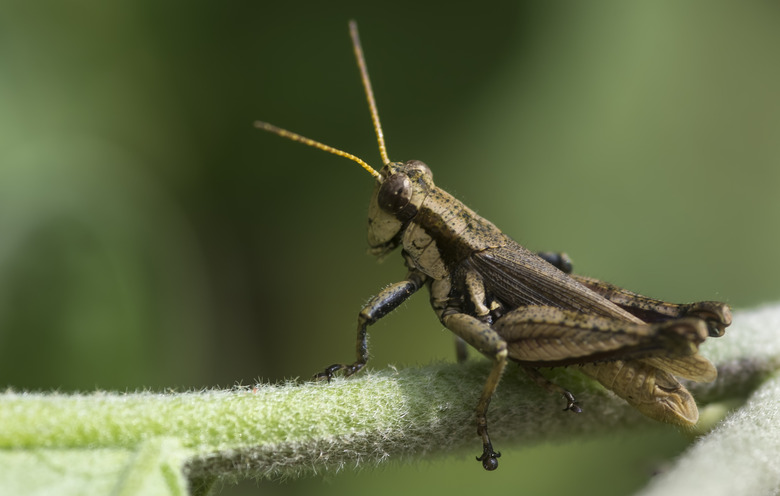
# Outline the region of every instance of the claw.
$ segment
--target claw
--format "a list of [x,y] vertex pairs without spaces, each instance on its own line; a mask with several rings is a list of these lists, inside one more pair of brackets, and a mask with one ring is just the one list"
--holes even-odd
[[483,467],[485,470],[492,471],[498,467],[498,459],[502,453],[494,451],[490,439],[487,429],[486,419],[483,417],[478,420],[479,424],[478,427],[477,434],[482,437],[483,443],[483,452],[481,456],[476,457],[476,460],[482,462]]
[[563,394],[567,401],[567,405],[564,411],[570,410],[575,413],[581,413],[582,411],[581,407],[578,404],[572,393],[566,390]]
[[476,461],[481,461],[484,469],[488,471],[494,471],[498,466],[498,462],[497,458],[501,457],[501,453],[493,451],[492,446],[485,446],[482,456],[476,457]]
[[356,362],[350,365],[338,364],[331,365],[324,370],[324,371],[314,375],[313,380],[318,381],[326,379],[329,383],[338,371],[345,370],[344,376],[348,377],[356,373],[362,369],[365,363]]
[[349,366],[345,367],[346,371],[344,376],[348,377],[358,372],[364,367],[365,363],[356,362]]
[[329,383],[332,377],[332,375],[327,373],[328,372],[322,372],[314,375],[312,378],[315,382],[318,382],[324,379]]
[[335,364],[326,368],[324,371],[314,375],[313,378],[315,381],[319,381],[325,379],[330,382],[335,373],[342,369],[347,367],[341,364]]

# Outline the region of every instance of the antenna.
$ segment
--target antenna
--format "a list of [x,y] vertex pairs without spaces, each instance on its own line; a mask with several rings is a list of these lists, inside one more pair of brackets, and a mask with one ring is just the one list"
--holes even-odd
[[[377,137],[380,153],[384,164],[390,163],[387,151],[375,101],[360,41],[356,21],[350,20],[349,26],[354,50],[370,110],[373,124]],[[260,121],[255,121],[254,126],[282,137],[352,160],[360,165],[380,182],[382,182],[382,176],[373,168],[363,160],[354,155],[266,122]]]
[[386,148],[385,142],[376,104],[360,40],[356,21],[350,19],[349,27],[356,59],[359,67],[361,78],[365,91],[374,127],[376,133],[381,157],[384,164],[390,163]]
[[382,179],[380,174],[373,168],[357,156],[303,136],[263,121],[255,121],[254,124],[255,127],[278,135],[285,138],[340,156],[352,160],[360,165],[380,182]]

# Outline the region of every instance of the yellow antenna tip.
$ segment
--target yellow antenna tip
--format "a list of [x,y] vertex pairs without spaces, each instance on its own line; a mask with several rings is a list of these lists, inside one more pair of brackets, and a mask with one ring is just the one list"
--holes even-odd
[[379,181],[382,179],[380,174],[368,164],[357,156],[295,133],[266,122],[260,121],[255,121],[254,124],[255,127],[275,134],[282,137],[328,152],[335,155],[343,157],[356,162]]

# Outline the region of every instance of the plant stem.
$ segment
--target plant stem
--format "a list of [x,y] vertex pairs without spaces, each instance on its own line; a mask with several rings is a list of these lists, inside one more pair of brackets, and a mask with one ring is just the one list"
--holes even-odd
[[[0,396],[0,448],[25,451],[116,448],[133,450],[154,440],[169,439],[171,456],[180,462],[191,480],[207,481],[212,477],[297,477],[316,472],[377,463],[392,457],[423,457],[457,450],[479,454],[473,411],[490,364],[474,360],[464,365],[440,364],[401,370],[370,371],[357,377],[334,380],[330,383],[299,383],[164,394],[149,393],[35,394],[8,391]],[[490,408],[491,433],[497,449],[519,441],[525,444],[605,432],[652,423],[625,403],[569,367],[546,374],[575,393],[584,410],[580,415],[562,411],[565,400],[542,390],[515,368],[506,373]],[[691,384],[693,393],[708,403],[744,396],[780,363],[780,342],[770,336],[780,325],[780,306],[736,314],[734,325],[723,338],[708,341],[703,351],[720,367],[720,378],[711,385]]]

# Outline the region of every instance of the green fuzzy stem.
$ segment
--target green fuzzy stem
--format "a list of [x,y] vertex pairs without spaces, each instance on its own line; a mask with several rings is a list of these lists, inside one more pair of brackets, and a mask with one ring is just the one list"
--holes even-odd
[[[474,408],[490,366],[486,361],[473,361],[464,365],[440,364],[419,368],[370,372],[328,383],[292,383],[207,391],[157,394],[153,393],[32,394],[9,391],[0,396],[0,493],[25,493],[53,485],[59,494],[112,491],[121,494],[179,494],[207,489],[211,480],[251,477],[297,477],[318,472],[376,464],[390,458],[416,458],[462,451],[464,457],[477,455],[482,447],[476,433]],[[489,410],[490,431],[496,448],[602,433],[652,423],[619,399],[576,372],[576,367],[553,371],[548,376],[575,393],[584,410],[580,415],[563,411],[565,400],[542,390],[512,366],[505,375]],[[690,385],[695,395],[709,403],[743,397],[779,365],[780,343],[767,337],[780,327],[764,325],[780,314],[780,307],[736,314],[735,323],[724,338],[709,340],[703,350],[719,366],[720,378],[712,385]],[[482,470],[475,460],[474,470]]]

